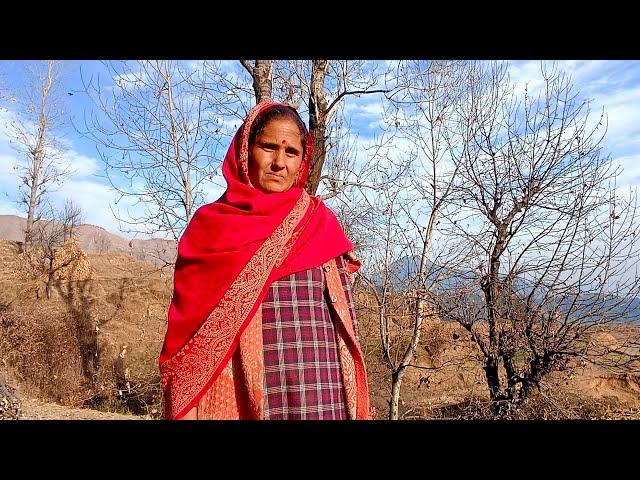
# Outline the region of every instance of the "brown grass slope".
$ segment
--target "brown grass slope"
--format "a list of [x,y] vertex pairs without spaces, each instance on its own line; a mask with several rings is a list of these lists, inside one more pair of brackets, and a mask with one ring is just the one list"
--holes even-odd
[[0,367],[13,382],[23,396],[75,407],[89,406],[118,412],[160,416],[162,408],[157,360],[161,348],[166,322],[166,311],[170,297],[170,278],[153,266],[123,254],[90,254],[91,274],[89,279],[80,281],[57,280],[52,286],[50,299],[38,295],[43,278],[34,278],[16,242],[0,241]]
[[[91,269],[89,279],[76,281],[60,279],[52,286],[50,299],[40,296],[42,279],[34,278],[16,242],[0,241],[0,371],[23,398],[23,418],[109,418],[81,407],[90,407],[112,415],[132,414],[148,418],[159,418],[163,412],[157,361],[166,327],[166,315],[171,293],[171,277],[162,273],[158,268],[122,253],[87,254]],[[402,384],[401,418],[486,418],[488,396],[478,351],[466,332],[457,325],[433,319],[425,322],[415,364],[419,367],[409,369]],[[575,363],[548,379],[537,396],[526,404],[514,418],[640,418],[640,378],[636,375],[619,375],[585,364]],[[376,315],[366,294],[356,293],[356,300],[371,391],[371,400],[382,420],[387,415],[391,376],[381,357]],[[592,341],[615,348],[619,331],[610,329],[595,334]],[[395,325],[396,331],[404,326],[399,319]],[[77,410],[64,410],[60,405]]]
[[[433,318],[425,320],[414,362],[417,368],[409,368],[403,380],[400,407],[400,417],[405,419],[434,418],[492,418],[481,353],[467,331],[459,325]],[[633,366],[636,373],[619,374],[586,362],[577,360],[571,362],[562,370],[554,373],[541,383],[541,390],[508,418],[541,419],[640,418],[640,365]],[[359,320],[365,340],[364,348],[371,391],[371,400],[377,411],[379,420],[388,417],[391,383],[390,371],[384,362],[379,344],[379,325],[372,298],[358,291],[355,296]],[[640,328],[636,326],[621,326],[607,325],[590,339],[604,348],[615,349],[619,344],[619,339],[628,337],[629,330],[640,339]],[[392,335],[409,330],[400,319],[392,323]],[[405,350],[395,349],[397,362]],[[503,382],[506,375],[501,371]]]

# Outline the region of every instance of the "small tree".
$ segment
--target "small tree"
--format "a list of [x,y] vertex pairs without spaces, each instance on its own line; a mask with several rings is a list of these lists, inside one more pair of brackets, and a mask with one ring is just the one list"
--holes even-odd
[[[456,320],[470,332],[482,353],[489,396],[499,410],[527,398],[546,376],[574,358],[620,366],[629,364],[631,351],[621,347],[617,356],[600,355],[590,336],[603,326],[637,317],[640,312],[634,305],[639,292],[636,199],[617,190],[615,180],[619,172],[600,150],[607,124],[603,113],[595,120],[590,117],[588,102],[581,100],[567,76],[555,69],[542,68],[543,87],[534,95],[526,89],[522,95],[513,92],[504,64],[478,65],[470,75],[472,86],[465,101],[458,104],[459,128],[465,139],[463,155],[454,159],[458,173],[449,232],[472,246],[473,255],[467,267],[476,279],[461,289],[442,296],[441,310],[444,315]],[[499,375],[502,367],[506,381]]]
[[80,206],[71,200],[67,199],[60,215],[59,216],[59,221],[63,227],[63,243],[74,236],[74,232],[84,221],[84,215]]
[[26,79],[22,90],[15,93],[16,115],[9,128],[9,134],[16,149],[23,160],[16,168],[20,176],[21,195],[20,202],[25,206],[27,213],[24,242],[24,248],[28,249],[32,245],[34,224],[40,217],[39,209],[51,190],[62,183],[64,176],[69,173],[69,168],[63,165],[61,157],[61,149],[54,135],[56,130],[63,124],[67,117],[63,100],[63,63],[58,61],[49,60],[29,63],[25,65]]
[[[381,266],[377,275],[381,282],[380,294],[375,293],[380,309],[380,330],[382,351],[392,376],[389,419],[398,419],[399,403],[403,377],[409,367],[426,368],[416,364],[415,359],[425,318],[434,316],[435,309],[432,298],[439,284],[450,276],[464,260],[466,251],[464,244],[441,237],[435,242],[442,213],[447,209],[457,169],[452,159],[460,154],[460,137],[455,135],[455,106],[465,92],[467,65],[463,62],[427,61],[401,61],[388,72],[387,85],[389,101],[384,116],[385,132],[376,147],[374,156],[381,156],[378,172],[393,171],[394,157],[403,159],[405,167],[400,169],[400,183],[390,179],[384,189],[376,192],[378,207],[371,209],[383,224],[382,247],[383,256],[376,263]],[[386,297],[405,297],[407,322],[401,322],[396,335],[404,338],[395,348],[391,341],[391,321],[397,309],[390,309]]]
[[40,269],[45,278],[45,291],[48,299],[51,295],[51,287],[57,272],[69,266],[74,259],[66,258],[61,262],[56,260],[56,250],[72,238],[75,230],[83,221],[83,214],[81,208],[71,200],[67,199],[62,210],[57,210],[49,205],[43,213],[43,217],[33,225],[33,249],[31,257],[33,263],[40,265]]
[[[425,319],[435,316],[432,297],[438,285],[449,276],[464,259],[465,245],[442,238],[435,242],[442,213],[447,207],[457,169],[450,158],[459,154],[460,139],[455,137],[455,105],[465,88],[465,64],[460,62],[411,62],[398,62],[388,73],[386,88],[389,93],[382,120],[384,127],[383,132],[369,148],[370,159],[358,170],[363,174],[356,182],[348,183],[345,192],[338,197],[344,217],[364,227],[364,247],[358,252],[366,264],[361,275],[375,301],[379,326],[382,357],[391,374],[389,419],[398,419],[402,381],[409,368],[439,368],[445,365],[419,366],[415,356],[420,342]],[[353,189],[360,194],[352,198]]]

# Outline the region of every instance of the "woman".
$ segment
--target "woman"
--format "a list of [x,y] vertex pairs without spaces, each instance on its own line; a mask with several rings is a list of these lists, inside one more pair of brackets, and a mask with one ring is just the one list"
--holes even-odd
[[264,101],[252,109],[232,141],[222,166],[228,189],[219,200],[198,209],[180,240],[174,278],[174,293],[169,310],[167,330],[160,363],[165,400],[165,417],[174,419],[370,419],[367,378],[346,273],[353,274],[361,265],[350,253],[353,247],[333,214],[321,200],[304,192],[312,151],[312,139],[294,107]]

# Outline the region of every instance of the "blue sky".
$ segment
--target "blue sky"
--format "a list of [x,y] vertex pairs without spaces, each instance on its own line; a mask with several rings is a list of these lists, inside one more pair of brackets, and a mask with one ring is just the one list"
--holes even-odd
[[[640,61],[558,61],[558,67],[572,76],[573,83],[582,96],[592,101],[591,108],[595,117],[604,106],[608,119],[608,131],[603,144],[604,153],[610,155],[614,162],[624,169],[619,179],[619,187],[637,187],[640,183]],[[50,195],[53,204],[61,205],[65,198],[72,198],[82,207],[87,223],[101,226],[112,232],[132,237],[121,230],[111,211],[117,196],[103,177],[103,167],[95,146],[69,126],[59,132],[65,147],[65,157],[75,172],[60,189]],[[6,126],[13,113],[9,101],[7,110],[0,111],[0,214],[26,215],[21,206],[17,204],[19,181],[13,169],[17,156],[9,143]],[[382,99],[376,95],[347,99],[345,111],[352,119],[352,129],[358,133],[357,147],[363,149],[376,133],[382,107]],[[105,71],[98,61],[69,61],[66,90],[74,95],[67,95],[68,106],[75,122],[80,124],[84,112],[93,107],[82,93],[80,70],[85,77]],[[540,84],[540,61],[511,61],[509,69],[510,77],[521,90],[526,83],[534,91]],[[1,61],[2,82],[11,89],[21,82],[21,61]],[[247,75],[237,61],[224,63],[230,75]],[[222,191],[212,184],[206,188],[205,202],[214,201]]]

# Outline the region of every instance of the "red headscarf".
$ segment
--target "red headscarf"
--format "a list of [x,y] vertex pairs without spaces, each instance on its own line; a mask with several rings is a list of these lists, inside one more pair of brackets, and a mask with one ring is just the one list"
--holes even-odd
[[[251,186],[248,176],[249,135],[251,126],[260,115],[278,103],[262,102],[252,109],[234,137],[223,162],[223,173],[228,185],[221,199],[197,209],[179,242],[174,277],[174,292],[168,314],[168,325],[160,360],[165,398],[165,413],[168,418],[179,418],[192,408],[226,365],[238,343],[239,337],[260,305],[270,284],[276,279],[316,266],[351,250],[353,246],[334,215],[318,197],[309,197],[304,190],[313,148],[311,135],[307,134],[304,156],[294,187],[285,192],[265,193]],[[286,249],[276,242],[276,248],[288,254],[282,259],[267,255],[274,237],[282,231],[289,231]],[[245,284],[244,290],[229,301],[221,302],[228,291],[237,293],[239,284]],[[251,273],[256,265],[267,273],[253,277]],[[224,338],[211,339],[216,334],[214,329],[224,333]],[[246,297],[256,299],[247,306]],[[237,307],[244,299],[245,307]]]

